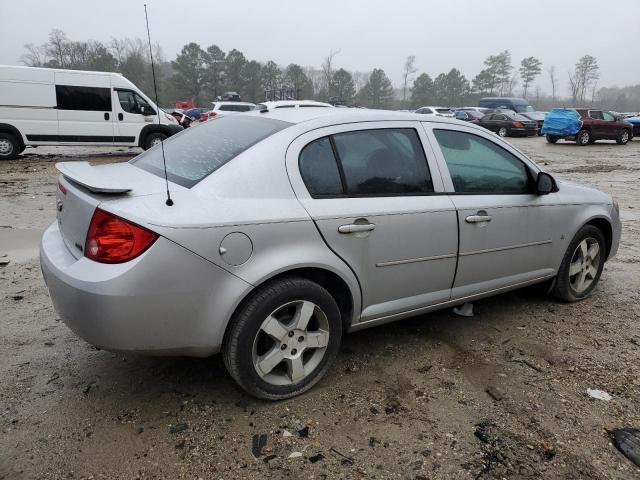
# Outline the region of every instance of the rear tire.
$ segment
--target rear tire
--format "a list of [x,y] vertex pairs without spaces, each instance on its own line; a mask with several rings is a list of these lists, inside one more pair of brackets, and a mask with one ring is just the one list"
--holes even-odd
[[310,280],[299,277],[292,277],[269,283],[257,289],[241,306],[234,316],[226,333],[223,348],[223,359],[229,373],[246,392],[261,399],[276,400],[290,398],[300,394],[314,386],[325,374],[336,358],[341,341],[342,329],[341,313],[336,302],[326,289]]
[[549,135],[547,133],[546,138],[547,142],[553,144],[555,144],[559,139],[560,138],[555,136]]
[[623,129],[616,140],[617,144],[624,145],[626,145],[629,141],[631,137],[631,135],[628,129]]
[[576,137],[576,143],[580,146],[585,146],[593,142],[591,134],[589,130],[584,129],[579,131]]
[[593,225],[585,225],[577,233],[569,245],[561,263],[552,292],[557,297],[567,302],[575,302],[588,297],[596,287],[604,266],[606,255],[606,243],[602,232]]
[[8,133],[0,133],[0,160],[8,160],[16,158],[21,151],[21,145],[13,135]]
[[147,150],[158,144],[166,139],[167,135],[161,132],[153,132],[148,135],[145,139],[144,146],[144,150]]
[[508,131],[506,127],[502,127],[500,128],[499,128],[498,132],[497,132],[500,137],[506,137],[508,133]]

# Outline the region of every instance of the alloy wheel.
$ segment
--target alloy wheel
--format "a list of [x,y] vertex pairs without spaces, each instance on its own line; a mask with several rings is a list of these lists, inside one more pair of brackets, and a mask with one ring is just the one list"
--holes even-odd
[[498,135],[501,137],[506,137],[507,133],[507,129],[505,127],[501,127],[498,132]]
[[580,294],[586,291],[594,282],[598,273],[601,259],[600,254],[600,246],[597,240],[592,237],[587,237],[579,243],[574,252],[569,268],[569,279],[571,287],[576,293]]
[[4,156],[10,155],[13,151],[13,144],[7,139],[2,138],[1,140],[0,138],[0,155],[6,155]]
[[299,300],[284,304],[272,312],[262,323],[254,339],[252,356],[254,368],[262,380],[273,385],[289,385],[297,383],[307,377],[320,365],[327,349],[330,332],[329,322],[326,315],[319,306],[309,301]]

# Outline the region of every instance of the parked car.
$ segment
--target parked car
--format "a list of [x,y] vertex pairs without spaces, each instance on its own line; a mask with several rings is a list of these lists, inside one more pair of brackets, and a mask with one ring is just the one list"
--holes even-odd
[[461,108],[456,108],[453,110],[458,111],[476,111],[485,114],[490,110],[488,108],[480,107],[459,107]]
[[526,99],[514,97],[487,97],[480,99],[478,106],[490,109],[508,109],[520,114],[535,111],[533,107],[528,102]]
[[475,110],[456,110],[454,113],[454,117],[459,120],[467,121],[476,123],[485,116],[483,113]]
[[335,106],[329,103],[320,102],[312,100],[283,100],[279,101],[268,101],[257,104],[256,109],[260,111],[287,108],[314,107],[324,108],[329,107],[333,107]]
[[250,111],[255,109],[256,105],[248,102],[237,102],[211,102],[212,107],[211,110],[202,113],[199,120],[202,122],[215,117],[229,114],[233,114]]
[[421,114],[429,115],[433,115],[447,117],[454,117],[453,112],[450,108],[446,107],[427,106],[421,107],[415,110],[414,113]]
[[478,120],[478,124],[483,127],[496,133],[501,137],[510,136],[530,136],[537,135],[537,123],[517,113],[510,111],[504,110],[494,113],[488,113]]
[[633,137],[640,137],[640,116],[630,116],[632,117],[627,117],[623,120],[631,124],[633,129],[632,134],[633,132]]
[[28,146],[57,145],[110,145],[137,146],[147,149],[181,130],[174,117],[162,111],[132,83],[121,75],[116,73],[80,71],[10,66],[0,66],[0,160],[14,158]]
[[521,115],[537,123],[537,129],[538,135],[542,136],[542,132],[541,132],[544,120],[546,116],[547,112],[533,111],[535,112],[529,112],[521,113]]
[[[583,146],[593,143],[599,140],[615,140],[619,144],[627,144],[633,137],[633,124],[614,116],[611,112],[595,109],[579,108],[571,109],[579,114],[581,123],[575,130],[577,130],[566,135],[558,135],[547,133],[546,138],[549,143],[555,143],[561,139],[575,141],[578,145]],[[555,118],[556,112],[564,109],[553,109],[548,114],[547,119],[551,120]]]
[[241,101],[241,97],[239,93],[232,91],[228,91],[230,92],[225,92],[221,95],[215,98],[216,101],[229,102],[239,102]]
[[[289,398],[311,388],[329,369],[339,350],[342,334],[471,301],[540,282],[551,282],[553,294],[567,302],[588,298],[598,283],[605,262],[617,253],[621,228],[617,205],[607,193],[555,179],[504,140],[475,125],[441,117],[374,110],[294,108],[225,116],[167,140],[163,150],[152,149],[126,163],[92,166],[86,162],[66,162],[56,165],[61,174],[56,194],[57,219],[44,233],[41,245],[41,268],[57,313],[73,331],[97,347],[108,350],[164,354],[206,356],[221,351],[229,374],[250,394],[267,399]],[[174,205],[166,205],[164,160]]]

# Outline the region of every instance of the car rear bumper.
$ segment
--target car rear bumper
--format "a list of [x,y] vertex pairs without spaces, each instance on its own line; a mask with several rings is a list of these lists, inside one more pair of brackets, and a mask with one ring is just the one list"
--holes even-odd
[[509,130],[509,134],[515,136],[533,136],[538,134],[537,128],[518,128],[514,127]]
[[215,353],[220,349],[226,325],[238,302],[252,286],[233,275],[161,236],[142,256],[129,262],[118,264],[101,264],[83,257],[75,259],[68,250],[56,222],[44,232],[41,244],[40,258],[43,275],[56,310],[65,324],[79,336],[96,347],[113,351],[125,351],[149,354],[205,356]]

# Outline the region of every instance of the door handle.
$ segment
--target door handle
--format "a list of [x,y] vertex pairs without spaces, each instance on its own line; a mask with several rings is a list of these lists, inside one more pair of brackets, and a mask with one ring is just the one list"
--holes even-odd
[[110,118],[110,117],[109,113],[106,113],[105,111],[104,116],[104,120],[109,120]]
[[493,219],[491,215],[485,215],[487,214],[483,215],[471,215],[466,217],[465,220],[468,223],[476,223],[489,222]]
[[338,232],[343,234],[373,231],[375,228],[375,224],[370,223],[368,224],[352,224],[342,225],[338,227]]
[[118,113],[118,120],[121,121],[123,120],[123,115],[122,113]]

